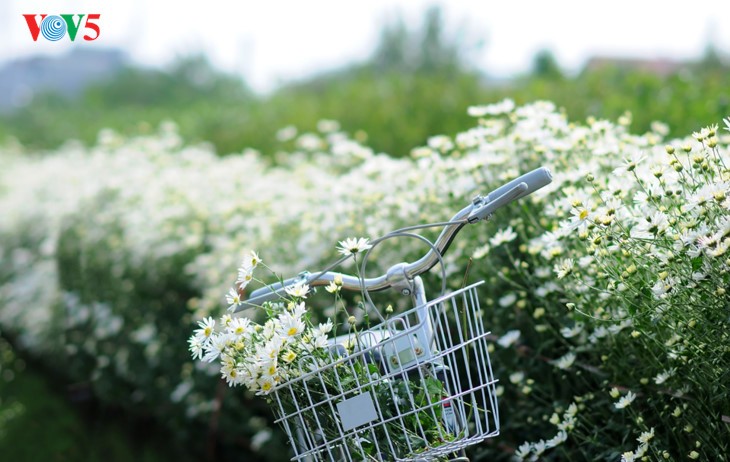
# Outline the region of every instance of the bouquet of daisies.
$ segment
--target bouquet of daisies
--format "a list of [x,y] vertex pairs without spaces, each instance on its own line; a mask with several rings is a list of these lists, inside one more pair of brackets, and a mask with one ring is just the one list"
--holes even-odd
[[[242,385],[259,395],[265,395],[271,392],[278,383],[284,382],[299,375],[298,358],[306,357],[315,359],[315,364],[320,364],[328,358],[328,335],[334,326],[331,320],[316,326],[312,323],[305,303],[310,288],[305,284],[298,284],[286,290],[288,299],[266,304],[261,307],[266,313],[267,320],[262,326],[245,317],[234,317],[230,314],[223,315],[218,323],[211,316],[199,322],[199,327],[189,339],[190,349],[194,359],[200,359],[206,362],[220,361],[222,376],[230,386]],[[247,255],[239,269],[236,285],[226,296],[230,312],[242,304],[241,293],[253,279],[253,271],[263,263],[255,251]]]

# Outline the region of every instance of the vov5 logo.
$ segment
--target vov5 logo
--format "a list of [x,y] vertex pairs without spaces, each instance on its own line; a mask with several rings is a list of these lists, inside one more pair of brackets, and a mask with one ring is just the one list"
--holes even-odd
[[28,26],[32,39],[37,42],[39,34],[49,41],[57,41],[63,38],[67,33],[72,43],[75,39],[83,22],[83,29],[88,32],[83,36],[83,40],[90,41],[96,40],[100,34],[100,28],[97,22],[100,18],[100,14],[65,14],[57,15],[35,14],[23,14]]

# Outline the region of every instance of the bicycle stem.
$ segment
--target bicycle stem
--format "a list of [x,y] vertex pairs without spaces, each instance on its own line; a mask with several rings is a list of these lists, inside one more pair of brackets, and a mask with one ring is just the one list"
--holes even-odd
[[235,312],[251,307],[258,306],[263,302],[275,300],[283,295],[286,288],[298,284],[307,284],[311,287],[324,286],[337,279],[342,281],[342,288],[346,290],[374,292],[393,287],[399,289],[406,295],[410,293],[407,288],[415,277],[428,271],[439,262],[440,258],[447,250],[458,232],[466,225],[489,219],[496,210],[514,201],[524,197],[552,182],[551,172],[544,166],[523,175],[498,188],[487,195],[475,197],[470,204],[457,213],[444,228],[431,249],[420,259],[411,263],[399,263],[394,265],[383,275],[373,278],[359,278],[355,276],[328,271],[318,273],[302,272],[299,276],[260,288],[251,293],[251,297],[236,308]]

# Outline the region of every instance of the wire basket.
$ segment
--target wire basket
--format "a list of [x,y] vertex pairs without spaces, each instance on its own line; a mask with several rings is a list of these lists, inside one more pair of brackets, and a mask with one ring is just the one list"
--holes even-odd
[[299,376],[277,385],[270,396],[272,405],[291,442],[295,455],[292,460],[336,461],[341,460],[428,460],[448,455],[500,433],[494,378],[489,357],[487,340],[476,290],[481,281],[393,317],[376,327],[350,336],[348,345],[336,344],[329,349],[329,361],[313,360],[300,362]]

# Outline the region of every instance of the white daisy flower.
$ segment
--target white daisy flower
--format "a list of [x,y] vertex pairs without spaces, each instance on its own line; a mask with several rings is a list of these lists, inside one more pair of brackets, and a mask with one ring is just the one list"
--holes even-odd
[[561,279],[572,273],[574,266],[574,260],[571,258],[567,258],[561,260],[555,264],[553,270],[557,277],[557,279]]
[[302,283],[297,283],[296,285],[288,287],[284,290],[287,294],[295,298],[305,298],[309,292],[310,288],[308,284]]
[[244,258],[241,266],[250,268],[254,269],[263,262],[259,256],[256,251],[251,250]]
[[505,229],[500,230],[496,232],[494,236],[490,240],[490,244],[495,247],[501,245],[501,244],[510,242],[516,239],[517,235],[514,231],[511,226],[510,226]]
[[551,363],[562,370],[566,370],[570,368],[573,364],[576,358],[576,354],[570,352],[555,360]]
[[642,432],[640,436],[637,439],[637,441],[643,444],[648,444],[648,443],[654,436],[654,429],[653,427],[647,432]]
[[242,301],[239,293],[235,288],[231,288],[226,296],[226,303],[229,305],[227,310],[232,311],[239,307]]
[[195,335],[190,337],[188,341],[189,345],[189,350],[191,351],[193,360],[199,359],[203,359],[204,349],[204,345],[202,341]]
[[666,382],[669,378],[673,376],[674,372],[671,370],[666,370],[656,375],[658,376],[654,377],[654,382],[658,385],[660,385]]
[[201,343],[208,343],[215,331],[215,327],[216,321],[212,317],[208,317],[198,322],[200,328],[194,331],[196,338],[198,338]]
[[510,330],[505,334],[497,340],[497,343],[504,348],[508,347],[515,343],[519,338],[522,333],[518,330]]
[[339,246],[337,249],[341,254],[347,256],[356,254],[364,252],[372,248],[372,246],[369,242],[369,238],[348,238],[345,240],[339,242]]
[[279,325],[277,331],[284,337],[293,337],[302,333],[305,329],[305,325],[303,321],[298,317],[286,313],[279,316]]
[[618,402],[614,403],[615,408],[619,409],[623,409],[627,407],[635,400],[636,396],[633,392],[629,391],[626,395],[620,398]]

